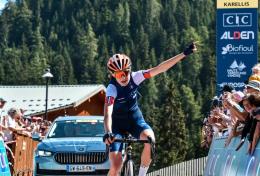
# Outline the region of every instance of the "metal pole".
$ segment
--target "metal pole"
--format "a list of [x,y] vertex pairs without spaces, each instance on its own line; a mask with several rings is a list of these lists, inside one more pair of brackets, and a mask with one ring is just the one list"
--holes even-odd
[[48,82],[49,78],[47,76],[46,79],[46,98],[45,111],[45,115],[44,120],[47,120],[47,116],[48,102]]

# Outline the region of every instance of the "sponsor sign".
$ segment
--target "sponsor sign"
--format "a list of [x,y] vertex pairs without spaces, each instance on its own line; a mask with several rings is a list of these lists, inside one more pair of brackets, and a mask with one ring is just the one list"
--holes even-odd
[[250,40],[255,39],[255,35],[254,31],[224,31],[224,32],[221,37],[220,39],[223,40]]
[[258,0],[217,0],[217,9],[227,9],[232,8],[230,9],[245,8],[258,8]]
[[234,86],[238,90],[243,90],[245,83],[249,77],[252,73],[251,69],[257,62],[257,54],[258,48],[257,44],[258,34],[258,16],[257,12],[258,4],[258,0],[252,0],[248,1],[244,0],[217,0],[217,29],[216,36],[217,67],[217,92],[226,84],[230,84]]
[[221,176],[225,175],[236,176],[259,176],[260,174],[260,143],[258,143],[256,147],[253,155],[249,155],[247,152],[248,148],[248,143],[247,139],[241,147],[240,147],[238,151],[234,150],[239,146],[240,142],[240,137],[234,137],[231,142],[226,148],[225,146],[225,142],[227,139],[227,137],[220,137],[218,138],[214,138],[212,143],[210,149],[207,160],[206,166],[204,170],[204,176],[214,176],[212,175]]
[[234,60],[232,64],[231,64],[227,70],[227,74],[226,75],[227,77],[240,78],[244,75],[248,74],[247,73],[245,69],[247,67],[243,64],[245,63],[240,62],[238,66],[238,64],[236,60]]
[[0,175],[3,176],[11,176],[11,175],[8,163],[9,163],[7,157],[6,153],[6,149],[5,149],[3,140],[0,140]]
[[239,45],[227,44],[227,45],[222,47],[222,51],[221,54],[223,55],[230,54],[237,55],[242,54],[246,54],[251,55],[249,54],[254,54],[254,46],[252,45]]
[[252,14],[250,13],[224,13],[223,16],[223,27],[248,27],[252,26]]

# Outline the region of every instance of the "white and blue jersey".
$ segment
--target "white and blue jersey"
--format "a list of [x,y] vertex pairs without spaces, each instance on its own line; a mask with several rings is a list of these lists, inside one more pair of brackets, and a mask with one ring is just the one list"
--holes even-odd
[[[146,123],[140,110],[138,106],[137,97],[137,90],[139,86],[145,79],[143,71],[138,71],[136,72],[132,72],[130,76],[130,80],[127,86],[122,86],[117,82],[115,78],[111,79],[107,88],[106,97],[113,97],[115,101],[114,102],[112,117],[112,131],[117,137],[121,137],[126,132],[128,132],[134,136],[134,137],[139,138],[142,131],[146,129],[151,129],[151,127]],[[122,147],[121,143],[114,142],[114,143],[110,145],[110,151],[121,151]]]
[[137,97],[137,90],[139,86],[145,79],[143,75],[143,71],[140,71],[136,72],[132,72],[130,77],[131,77],[129,82],[127,86],[122,86],[118,83],[117,82],[115,78],[112,78],[107,88],[106,96],[109,97],[113,97],[115,100],[113,111],[113,114],[118,115],[122,114],[123,113],[127,113],[128,111],[132,111],[137,108],[138,108]]

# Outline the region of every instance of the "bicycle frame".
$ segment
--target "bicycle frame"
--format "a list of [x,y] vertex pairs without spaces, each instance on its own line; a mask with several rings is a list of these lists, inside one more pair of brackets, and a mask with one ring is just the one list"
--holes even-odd
[[125,148],[126,156],[123,161],[123,165],[122,169],[121,176],[134,176],[134,161],[132,159],[133,151],[132,153],[132,148],[131,144],[134,143],[150,143],[151,145],[151,157],[154,158],[154,143],[150,137],[146,140],[142,140],[134,138],[130,135],[126,135],[126,136],[120,139],[115,139],[114,143],[115,142],[119,142],[124,143],[127,145],[123,148]]

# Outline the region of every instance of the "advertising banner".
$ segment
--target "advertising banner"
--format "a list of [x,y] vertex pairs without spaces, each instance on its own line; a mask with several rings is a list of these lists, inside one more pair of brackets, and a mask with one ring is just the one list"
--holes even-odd
[[7,158],[5,146],[4,148],[4,141],[2,140],[0,140],[0,175],[3,176],[11,176],[9,167],[8,163],[9,163]]
[[225,146],[226,137],[221,138],[215,138],[212,143],[210,149],[205,169],[204,170],[204,176],[260,176],[260,143],[258,143],[255,150],[253,156],[247,153],[249,143],[247,139],[242,146],[238,151],[235,150],[238,146],[240,142],[240,137],[235,137],[232,139],[230,144],[226,147]]
[[257,52],[258,48],[257,43],[258,35],[258,16],[257,12],[258,4],[258,0],[217,0],[217,26],[216,39],[217,69],[217,91],[221,89],[225,84],[230,84],[237,90],[243,90],[245,83],[248,79],[252,72],[252,68],[257,62]]

